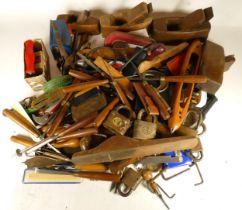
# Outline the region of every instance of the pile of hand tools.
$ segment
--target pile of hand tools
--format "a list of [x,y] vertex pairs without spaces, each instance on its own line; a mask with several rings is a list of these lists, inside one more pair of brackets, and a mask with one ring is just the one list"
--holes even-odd
[[[50,79],[49,76],[51,72],[47,53],[41,40],[27,40],[24,44],[25,81],[36,91],[34,95],[20,101],[19,106],[2,110],[4,115],[15,122],[29,133],[29,136],[18,135],[10,137],[12,141],[25,147],[16,151],[18,156],[26,156],[25,164],[30,168],[42,169],[50,173],[55,172],[55,176],[63,173],[72,176],[112,182],[111,189],[122,196],[129,196],[142,182],[153,193],[157,195],[168,209],[168,207],[162,195],[172,199],[160,186],[156,181],[160,176],[167,180],[177,175],[166,177],[165,172],[174,168],[185,168],[179,174],[184,172],[195,166],[198,170],[202,184],[203,180],[197,164],[203,157],[203,150],[200,137],[206,130],[204,120],[209,111],[217,100],[215,93],[222,84],[223,74],[235,60],[233,55],[225,56],[223,47],[213,42],[207,40],[211,26],[209,21],[213,16],[212,8],[200,9],[181,17],[177,16],[153,18],[152,4],[141,3],[135,7],[118,12],[111,15],[106,14],[100,17],[93,15],[91,10],[78,13],[58,15],[56,20],[50,20],[50,48],[61,75]],[[93,47],[92,39],[97,37],[103,41],[102,45]],[[146,31],[147,36],[142,36],[134,33],[138,30]],[[206,99],[206,103],[201,106],[202,96]]]

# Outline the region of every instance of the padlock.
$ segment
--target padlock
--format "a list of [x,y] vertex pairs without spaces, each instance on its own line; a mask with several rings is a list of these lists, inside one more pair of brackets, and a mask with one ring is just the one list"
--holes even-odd
[[[131,119],[133,115],[133,111],[128,107],[124,105],[119,105],[115,110],[111,111],[109,115],[105,121],[103,125],[104,127],[113,133],[117,135],[124,135],[129,128],[130,128],[131,124]],[[119,112],[121,109],[125,109],[129,112],[129,116],[128,118],[125,116],[119,113]]]
[[123,177],[120,184],[118,186],[118,191],[121,196],[126,197],[131,194],[131,192],[135,190],[141,182],[143,179],[141,173],[138,172],[131,168],[128,168],[128,169],[123,176]]
[[137,139],[141,139],[145,140],[147,139],[151,139],[155,138],[156,134],[157,127],[156,120],[157,122],[157,118],[156,116],[152,116],[153,118],[153,122],[144,121],[143,122],[142,117],[145,112],[145,110],[143,109],[141,109],[138,114],[137,119],[136,121],[135,119],[133,133],[133,137]]

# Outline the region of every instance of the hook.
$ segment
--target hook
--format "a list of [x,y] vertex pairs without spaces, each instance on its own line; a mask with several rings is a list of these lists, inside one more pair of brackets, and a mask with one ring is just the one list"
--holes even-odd
[[197,134],[199,136],[203,135],[206,131],[207,130],[206,126],[204,122],[200,123],[202,124],[196,129],[198,130],[201,126],[202,130],[202,131]]
[[117,190],[120,195],[124,197],[128,197],[132,192],[132,190],[133,189],[129,188],[122,183],[120,183],[119,185],[118,183]]
[[203,153],[204,152],[201,151],[197,152],[198,154],[196,157],[192,151],[191,155],[191,159],[192,158],[194,162],[198,162],[202,160],[204,155],[203,154]]
[[192,162],[198,162],[202,160],[204,155],[203,156],[203,152],[201,151],[197,152],[198,155],[196,156],[195,157],[194,152],[190,151],[185,151],[185,154],[190,158],[194,161]]

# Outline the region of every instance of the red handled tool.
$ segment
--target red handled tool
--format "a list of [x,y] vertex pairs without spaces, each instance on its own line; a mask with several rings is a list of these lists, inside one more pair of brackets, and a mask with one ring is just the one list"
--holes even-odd
[[24,54],[25,70],[25,74],[26,76],[30,76],[36,74],[35,66],[35,62],[34,45],[34,41],[30,40],[28,40],[24,42]]

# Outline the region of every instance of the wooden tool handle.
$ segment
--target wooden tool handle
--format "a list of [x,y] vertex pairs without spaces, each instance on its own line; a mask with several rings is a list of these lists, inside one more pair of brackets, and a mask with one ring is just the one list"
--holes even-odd
[[118,83],[121,87],[127,97],[131,100],[135,99],[134,98],[134,96],[131,91],[132,89],[132,85],[128,78],[122,76],[124,75],[121,72],[117,70],[105,61],[103,58],[98,56],[94,62],[105,74],[109,75],[111,79],[118,77],[123,77],[123,79],[119,80]]
[[92,34],[94,35],[99,34],[99,25],[97,24],[91,24],[89,25],[85,23],[83,24],[81,24],[77,22],[73,23],[70,24],[72,30],[75,31],[76,31],[83,34]]
[[161,136],[166,138],[167,137],[171,137],[171,134],[169,128],[165,125],[159,122],[156,122],[157,128],[157,134],[158,132]]
[[131,106],[126,96],[120,86],[115,80],[113,83],[112,83],[116,91],[118,96],[124,105],[129,106],[127,107],[131,108]]
[[[132,84],[131,85],[132,88],[131,87],[130,89],[126,87],[122,86],[121,87],[123,91],[129,100],[130,99],[132,101],[133,101],[135,97],[131,90],[131,89],[133,89]],[[120,84],[119,85],[120,87]]]
[[171,57],[179,53],[185,49],[189,44],[186,42],[184,42],[180,44],[170,49],[169,49],[161,54],[155,57],[153,60],[149,61],[143,61],[138,67],[140,73],[143,73],[149,69],[155,66],[160,64],[162,61],[166,60]]
[[[119,71],[117,70],[109,64],[103,59],[101,58],[103,57],[97,57],[95,61],[94,62],[100,69],[112,78],[113,76],[113,78],[118,77],[123,77],[123,74]],[[130,81],[126,78],[124,76],[124,79],[120,80],[119,83],[121,86],[127,88],[125,89],[130,89],[132,87]]]
[[150,98],[146,93],[144,89],[144,88],[140,82],[134,82],[132,83],[142,103],[147,113],[151,115],[159,115],[159,111],[158,109]]
[[[61,161],[70,162],[70,159],[67,157],[61,154],[54,153],[46,151],[38,151],[38,153],[46,157],[48,157]],[[39,157],[37,156],[36,156],[34,157]]]
[[72,70],[70,70],[69,73],[69,75],[75,78],[82,80],[90,81],[93,80],[97,80],[97,78],[95,77],[80,71]]
[[96,112],[92,112],[94,113],[88,114],[88,116],[85,116],[80,119],[77,123],[75,123],[57,135],[60,137],[72,132],[76,130],[84,127],[93,121],[95,121],[93,120],[97,117],[98,113]]
[[[80,140],[77,138],[72,138],[74,139],[70,139],[65,141],[57,142],[52,144],[55,148],[79,148],[80,146]],[[56,140],[58,141],[58,139]]]
[[133,86],[139,97],[146,111],[148,112],[148,108],[146,103],[144,99],[144,98],[146,95],[146,94],[143,88],[141,83],[139,82],[132,82]]
[[71,132],[65,135],[58,138],[58,140],[66,140],[76,138],[78,138],[91,135],[96,134],[98,132],[97,128],[86,128],[73,132]]
[[3,115],[7,117],[17,124],[30,133],[36,137],[39,137],[40,135],[40,131],[36,128],[22,116],[22,115],[15,111],[14,110],[4,109],[3,111]]
[[[186,116],[187,112],[189,108],[192,95],[195,84],[194,83],[190,83],[186,85],[186,98],[181,104],[181,97],[183,88],[183,84],[184,83],[180,82],[175,84],[177,85],[176,86],[173,92],[172,105],[172,112],[171,116],[168,121],[168,125],[171,131],[171,133],[178,129],[181,125]],[[191,44],[187,50],[182,66],[180,72],[180,76],[186,76],[187,72],[187,71],[190,67],[191,75],[197,75],[199,69],[202,56],[202,43],[198,40],[194,40]]]
[[94,122],[95,122],[95,126],[98,127],[100,127],[110,112],[115,106],[119,101],[119,98],[115,97],[117,98],[114,98],[112,102],[111,102],[99,113]]
[[139,158],[134,158],[132,159],[128,159],[124,160],[116,161],[113,162],[108,165],[109,170],[113,173],[120,173],[118,172],[123,171],[124,168],[131,164],[135,164],[134,163],[139,161]]
[[148,109],[148,113],[151,115],[159,115],[159,110],[158,109],[151,98],[149,96],[145,96],[144,99],[147,105]]
[[93,180],[107,181],[116,182],[114,183],[120,182],[121,177],[118,175],[109,173],[99,172],[77,172],[79,173],[75,173],[75,177],[76,176],[84,178],[87,178]]
[[56,130],[60,124],[65,115],[67,110],[68,110],[69,106],[69,104],[65,104],[61,109],[54,121],[51,125],[51,126],[47,133],[47,136],[51,136],[54,135],[54,134]]
[[[72,93],[70,93],[66,94],[66,95],[62,101],[60,109],[60,111],[57,115],[55,119],[51,125],[47,133],[47,136],[51,136],[55,134],[57,129],[64,117],[69,107],[69,102],[68,102],[71,98],[72,97]],[[79,79],[74,79],[73,84],[76,84],[80,82]]]
[[99,89],[99,87],[93,87],[83,90],[80,91],[75,93],[74,97],[76,98],[94,89]]
[[183,75],[181,76],[169,76],[161,77],[160,79],[161,81],[170,82],[175,82],[192,83],[206,83],[208,79],[207,78],[206,76],[200,75]]
[[162,95],[161,97],[157,92],[151,85],[146,82],[144,82],[145,91],[146,91],[148,95],[152,98],[159,110],[159,112],[161,116],[164,120],[167,120],[170,116],[169,112],[168,112],[166,104],[163,103],[163,100],[161,100]]
[[98,86],[107,84],[110,82],[107,80],[93,80],[95,81],[85,82],[83,83],[70,85],[62,88],[63,92],[66,93],[79,91],[87,89],[94,87],[98,87]]
[[[57,128],[53,135],[57,135],[66,129],[67,128],[61,127],[60,126],[58,127]],[[47,126],[43,126],[41,129],[42,132],[45,133],[49,130],[50,126],[51,125],[45,125]]]
[[108,169],[106,165],[102,164],[75,164],[74,168],[75,167],[77,169],[85,171],[95,171],[104,172]]
[[20,136],[22,137],[18,136],[11,136],[10,138],[12,142],[13,142],[23,145],[27,147],[32,146],[35,142],[34,141],[27,138]]
[[89,55],[87,56],[92,59],[96,59],[99,55],[100,56],[105,59],[110,59],[112,60],[116,59],[120,60],[124,59],[124,54],[129,56],[127,57],[130,58],[133,54],[135,52],[135,48],[118,48],[112,49],[104,47],[102,48],[100,48],[94,51],[93,51],[90,49],[83,49],[79,51],[80,53],[85,55],[85,56]]

